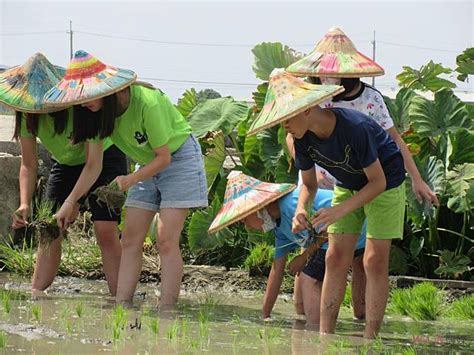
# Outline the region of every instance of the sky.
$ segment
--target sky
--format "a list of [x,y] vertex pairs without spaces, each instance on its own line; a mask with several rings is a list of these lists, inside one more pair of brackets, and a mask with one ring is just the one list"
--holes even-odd
[[[386,74],[375,81],[377,88],[385,92],[397,86],[396,76],[405,65],[417,69],[431,60],[455,69],[455,59],[465,48],[474,46],[474,1],[300,1],[112,1],[42,1],[0,0],[0,65],[8,66],[21,64],[35,52],[41,51],[56,65],[67,66],[70,54],[70,36],[67,31],[72,20],[74,50],[83,49],[93,54],[105,63],[134,70],[140,78],[150,82],[164,91],[175,101],[189,88],[203,89],[212,88],[224,95],[231,95],[238,99],[249,100],[259,81],[252,71],[253,56],[251,49],[260,42],[281,42],[300,52],[308,53],[331,27],[338,26],[350,37],[358,49],[368,56],[372,56],[372,42],[375,30],[376,61],[384,67]],[[463,91],[474,92],[474,83],[457,83]]]

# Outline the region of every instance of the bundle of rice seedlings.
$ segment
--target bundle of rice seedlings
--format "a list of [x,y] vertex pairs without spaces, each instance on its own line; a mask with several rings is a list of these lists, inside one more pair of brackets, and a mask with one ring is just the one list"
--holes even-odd
[[114,181],[113,181],[107,185],[101,186],[94,190],[93,194],[97,196],[97,203],[100,205],[105,204],[109,210],[109,211],[113,211],[117,212],[121,210],[125,202],[126,197],[124,193],[120,191],[118,184]]

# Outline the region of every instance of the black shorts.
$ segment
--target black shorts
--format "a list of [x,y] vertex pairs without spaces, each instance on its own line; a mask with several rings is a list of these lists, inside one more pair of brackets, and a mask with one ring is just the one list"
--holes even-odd
[[[323,281],[325,273],[325,263],[326,249],[319,248],[318,250],[311,255],[306,265],[303,270],[303,272],[310,277],[319,281]],[[354,258],[363,255],[365,248],[361,248],[354,251]]]
[[[54,202],[56,209],[60,206],[69,195],[76,183],[82,171],[84,164],[73,166],[64,165],[54,161],[46,186],[45,198]],[[94,191],[97,187],[105,185],[114,180],[118,176],[128,174],[127,161],[125,156],[114,144],[104,151],[103,162],[103,168],[97,180],[89,191]],[[79,200],[82,205],[87,197],[90,213],[91,211],[93,221],[115,221],[120,222],[121,211],[117,211],[109,210],[105,204],[100,205],[96,200],[96,195],[89,194]]]

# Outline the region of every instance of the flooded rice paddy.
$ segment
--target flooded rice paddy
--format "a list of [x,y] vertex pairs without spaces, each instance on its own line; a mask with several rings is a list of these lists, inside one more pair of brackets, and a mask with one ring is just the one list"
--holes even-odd
[[29,291],[29,279],[1,272],[0,276],[1,294],[0,317],[0,352],[9,353],[64,354],[95,354],[105,352],[125,354],[180,354],[205,352],[211,354],[279,354],[354,353],[364,354],[467,353],[474,354],[474,330],[472,321],[447,320],[427,322],[415,321],[403,317],[387,315],[379,339],[368,343],[362,338],[363,323],[353,321],[350,308],[342,308],[336,336],[320,337],[317,331],[305,329],[303,321],[295,319],[290,296],[278,298],[272,322],[263,322],[260,318],[260,309],[263,296],[261,292],[244,292],[221,294],[217,291],[195,292],[183,292],[179,305],[174,310],[157,310],[157,288],[155,284],[141,284],[138,290],[134,308],[129,309],[114,305],[111,297],[107,295],[105,282],[70,278],[57,278],[48,294],[32,295]]

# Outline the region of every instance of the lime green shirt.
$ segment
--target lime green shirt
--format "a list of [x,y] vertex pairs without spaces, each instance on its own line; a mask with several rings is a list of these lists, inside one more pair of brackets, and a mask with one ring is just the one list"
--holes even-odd
[[[84,164],[86,159],[85,156],[85,147],[84,143],[72,144],[70,138],[72,135],[73,128],[72,109],[69,109],[67,122],[65,130],[61,134],[56,134],[54,130],[54,118],[47,114],[41,114],[39,120],[37,136],[46,149],[50,152],[54,160],[64,165],[72,166]],[[27,129],[26,124],[26,116],[22,115],[20,134],[21,137],[34,137]],[[103,145],[105,150],[113,144],[111,140],[107,138],[104,141]]]
[[116,121],[114,130],[111,136],[113,143],[127,155],[138,162],[143,165],[148,163],[154,159],[156,155],[153,149],[167,145],[171,153],[179,149],[192,132],[191,127],[171,102],[161,91],[149,88],[139,85],[132,85],[130,88],[130,101],[127,109]]

